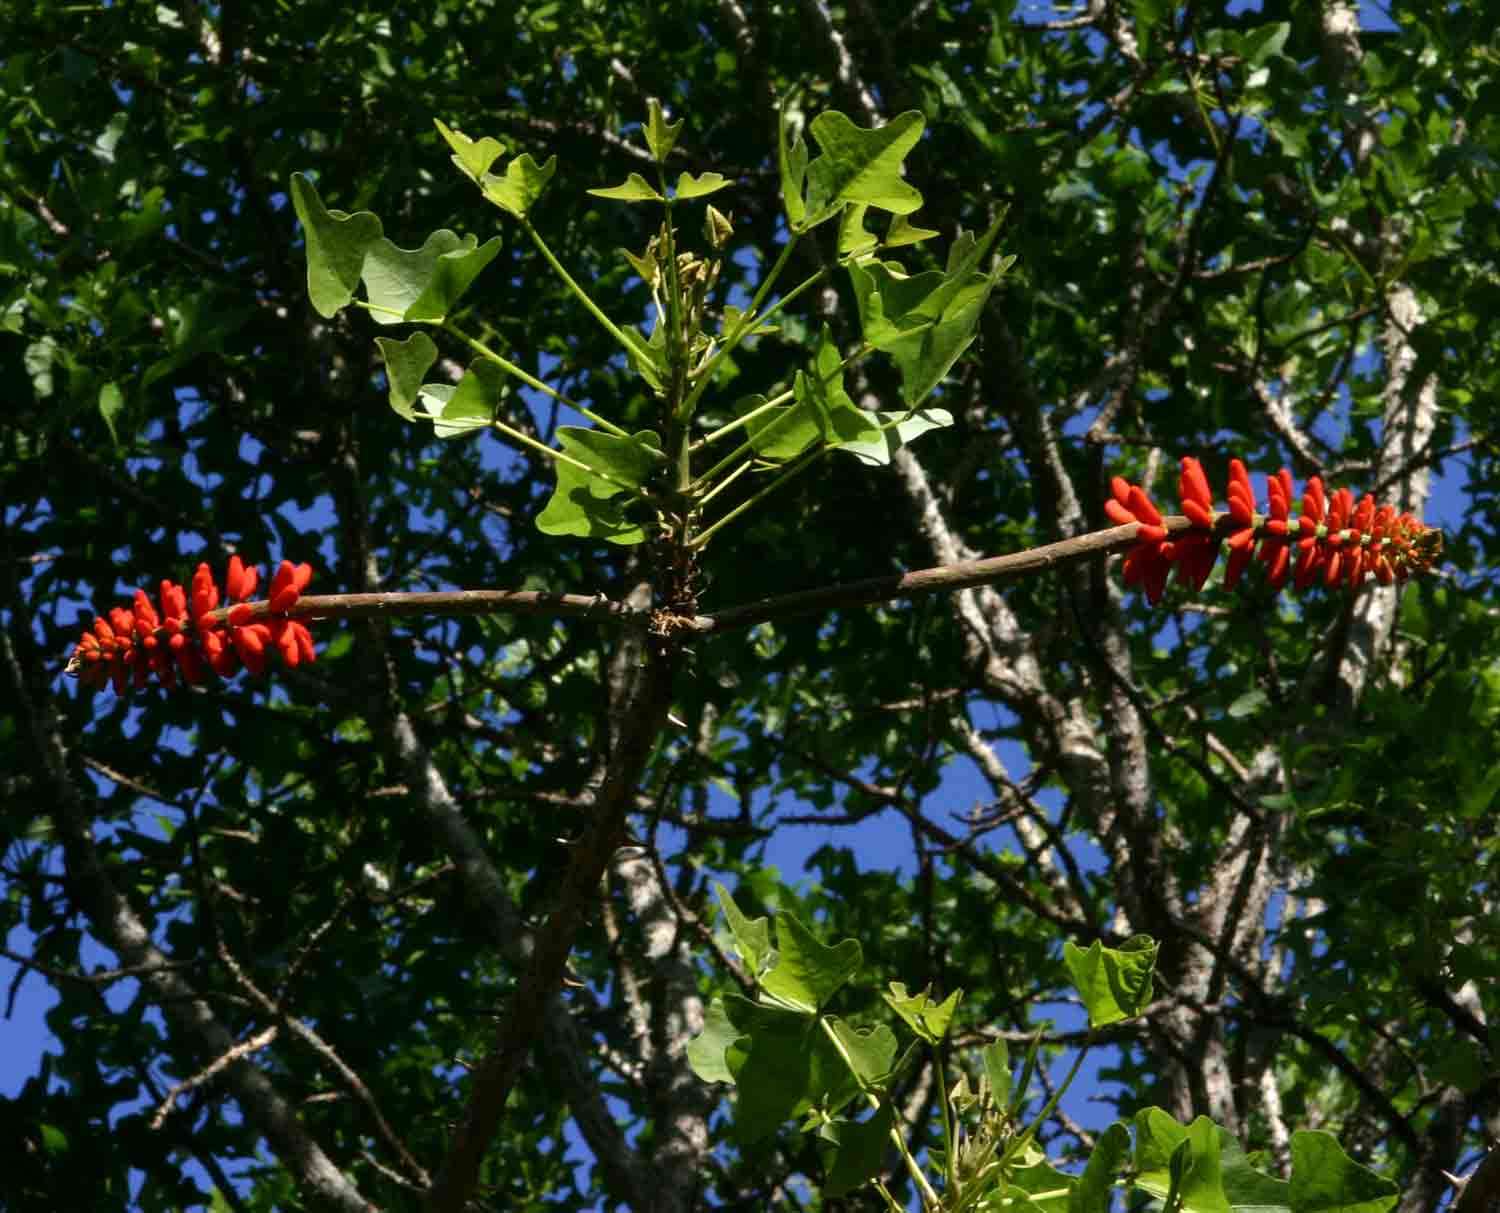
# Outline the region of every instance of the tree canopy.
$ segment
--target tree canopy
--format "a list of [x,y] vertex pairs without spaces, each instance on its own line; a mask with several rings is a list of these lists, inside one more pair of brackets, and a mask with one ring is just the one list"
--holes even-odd
[[[1500,64],[1484,6],[1262,2],[1258,5],[644,2],[77,6],[15,0],[0,38],[0,360],[9,402],[0,430],[0,876],[10,989],[49,986],[51,1047],[0,1110],[7,1208],[429,1208],[471,1148],[477,1208],[885,1208],[873,1187],[835,1185],[842,1155],[788,1114],[749,1131],[754,1098],[726,1080],[756,983],[837,1014],[858,1061],[881,1023],[921,1037],[935,1001],[964,990],[941,1047],[883,1078],[881,1112],[930,1158],[957,1082],[1003,1084],[996,1042],[1071,1060],[1086,1033],[1048,1024],[1047,1005],[1119,999],[1120,1020],[1096,1027],[1144,1192],[1187,1207],[1387,1208],[1365,1166],[1397,1183],[1401,1213],[1435,1209],[1500,1119],[1500,920],[1494,903],[1500,766],[1498,343]],[[1278,592],[1255,560],[1236,589],[1178,570],[1164,593],[1098,552],[915,595],[902,575],[1071,541],[1121,523],[1131,484],[1171,511],[1183,456],[1200,460],[1218,502],[1240,458],[1262,519],[1279,468],[1443,527],[1443,553],[1428,576]],[[317,661],[198,686],[93,692],[61,671],[94,616],[230,559],[312,565],[308,595],[518,590],[530,604],[388,618],[376,607],[313,626]],[[640,511],[683,490],[671,453],[730,426],[747,459],[702,519],[753,504],[680,561]],[[1050,1113],[1036,1142],[1067,1177],[1124,1158],[1120,1133]],[[877,577],[881,587],[735,627],[689,626],[749,604]],[[767,840],[811,820],[836,833],[798,880],[767,865]],[[874,1146],[861,1155],[901,1207],[922,1198],[909,1171]],[[721,351],[694,415],[670,370]],[[1050,1168],[1012,1182],[1027,1206],[1058,1208]],[[1108,1179],[1083,1173],[1068,1208],[1108,1209]],[[1153,940],[1154,978],[1120,992],[1140,935]],[[900,856],[863,847],[872,821],[901,823]],[[656,607],[683,627],[665,638],[621,620]],[[946,792],[960,766],[986,790],[976,805]],[[857,979],[818,949],[857,940]],[[774,973],[757,918],[774,913],[782,976]],[[496,1132],[475,1132],[475,1092],[489,1089]],[[1215,1165],[1181,1174],[1179,1143]]]

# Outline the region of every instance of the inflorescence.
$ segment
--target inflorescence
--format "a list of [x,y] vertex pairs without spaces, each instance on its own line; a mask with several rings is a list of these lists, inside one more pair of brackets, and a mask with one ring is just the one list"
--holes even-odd
[[1386,585],[1430,568],[1442,551],[1442,532],[1389,505],[1378,506],[1368,493],[1357,504],[1350,490],[1343,487],[1328,497],[1320,477],[1310,478],[1302,495],[1300,517],[1290,517],[1294,484],[1287,468],[1266,479],[1268,513],[1257,513],[1249,475],[1240,459],[1231,459],[1227,514],[1215,512],[1208,481],[1197,458],[1182,458],[1179,490],[1182,512],[1192,526],[1172,536],[1144,489],[1115,476],[1105,511],[1116,524],[1138,524],[1137,543],[1126,556],[1123,567],[1125,584],[1142,586],[1151,604],[1159,602],[1174,565],[1180,582],[1197,591],[1204,585],[1224,545],[1229,549],[1224,588],[1234,588],[1254,555],[1267,566],[1267,582],[1277,590],[1290,578],[1298,590],[1319,582],[1358,588],[1369,573]]
[[206,682],[211,673],[228,678],[241,666],[258,675],[264,671],[273,648],[289,668],[316,659],[311,635],[304,623],[286,617],[311,579],[312,566],[282,561],[271,582],[267,613],[250,604],[260,572],[236,555],[230,558],[225,585],[225,602],[236,604],[219,612],[220,592],[206,563],[199,564],[192,580],[190,597],[181,585],[163,579],[157,608],[143,590],[136,590],[131,608],[116,607],[96,619],[74,649],[66,670],[88,688],[101,688],[111,683],[117,693],[146,685],[153,673],[168,689],[176,687],[178,674],[190,686]]

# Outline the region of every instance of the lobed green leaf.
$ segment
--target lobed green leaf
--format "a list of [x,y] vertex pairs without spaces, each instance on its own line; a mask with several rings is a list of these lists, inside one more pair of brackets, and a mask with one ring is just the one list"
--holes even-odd
[[1097,940],[1086,952],[1067,940],[1064,945],[1064,960],[1074,985],[1079,991],[1089,1015],[1090,1026],[1096,1029],[1137,1015],[1151,1000],[1153,987],[1152,979],[1157,949],[1155,942],[1148,936],[1138,935],[1129,940],[1119,949],[1106,948]]

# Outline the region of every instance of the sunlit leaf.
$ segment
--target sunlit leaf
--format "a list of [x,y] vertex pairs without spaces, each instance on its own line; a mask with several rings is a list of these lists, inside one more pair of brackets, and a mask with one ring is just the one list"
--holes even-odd
[[655,201],[660,203],[666,199],[639,174],[631,172],[624,183],[614,187],[590,189],[586,193],[598,198],[631,202]]
[[526,153],[510,160],[504,178],[488,172],[482,175],[481,183],[485,198],[517,218],[525,218],[531,207],[543,193],[555,172],[557,165],[556,156],[549,157],[544,164],[538,165],[530,154]]
[[860,128],[838,111],[826,111],[813,120],[809,128],[821,151],[806,166],[807,193],[806,204],[812,223],[820,222],[847,203],[859,203],[898,214],[910,214],[922,205],[921,193],[901,178],[902,161],[920,139],[926,120],[918,111],[909,111],[874,129]]
[[460,132],[447,126],[442,121],[434,119],[435,126],[453,151],[452,160],[458,168],[477,183],[481,183],[483,178],[496,159],[503,154],[504,149],[498,140],[487,136],[477,140],[472,140]]
[[1158,947],[1149,936],[1136,935],[1118,949],[1106,948],[1097,939],[1086,952],[1067,940],[1064,944],[1064,962],[1087,1010],[1091,1027],[1098,1028],[1138,1015],[1151,1000],[1153,987],[1152,977]]

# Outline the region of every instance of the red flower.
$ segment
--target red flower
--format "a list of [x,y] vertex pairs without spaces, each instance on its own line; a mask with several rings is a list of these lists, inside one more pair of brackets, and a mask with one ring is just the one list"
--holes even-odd
[[1167,533],[1160,514],[1141,487],[1128,485],[1120,476],[1112,479],[1113,498],[1105,503],[1105,513],[1119,525],[1135,524],[1138,543],[1125,558],[1123,573],[1126,585],[1142,584],[1150,603],[1159,602],[1172,566],[1172,546],[1166,542]]
[[1253,489],[1245,465],[1238,458],[1230,460],[1230,479],[1228,497],[1230,515],[1240,527],[1227,538],[1230,554],[1224,578],[1225,589],[1233,589],[1253,555],[1256,533]]
[[67,668],[87,687],[99,688],[110,682],[118,694],[131,682],[144,686],[153,672],[168,689],[175,687],[179,675],[189,685],[203,684],[211,673],[227,678],[242,664],[254,674],[263,673],[273,647],[289,667],[316,660],[311,634],[303,623],[287,618],[312,576],[311,566],[283,561],[273,581],[271,599],[265,608],[248,602],[258,582],[258,570],[235,556],[229,561],[224,596],[234,604],[226,619],[218,616],[220,593],[207,563],[200,563],[193,576],[190,595],[181,585],[163,579],[156,604],[141,590],[135,591],[131,609],[111,608],[108,619],[97,617],[75,647]]
[[1137,523],[1136,544],[1127,554],[1122,568],[1126,585],[1142,584],[1151,603],[1158,602],[1174,563],[1179,569],[1179,579],[1196,592],[1206,581],[1223,545],[1230,551],[1224,581],[1226,589],[1238,584],[1254,555],[1267,566],[1267,580],[1274,590],[1284,584],[1291,570],[1293,546],[1297,556],[1294,584],[1303,589],[1320,578],[1328,587],[1342,583],[1356,590],[1369,572],[1385,585],[1430,567],[1442,550],[1441,533],[1390,506],[1378,507],[1368,494],[1357,503],[1351,491],[1342,487],[1329,498],[1319,477],[1310,479],[1302,496],[1300,516],[1293,521],[1290,513],[1294,492],[1289,470],[1267,478],[1268,514],[1257,515],[1248,471],[1238,458],[1230,461],[1227,517],[1214,511],[1212,492],[1199,460],[1184,456],[1178,481],[1183,517],[1164,521],[1143,490],[1115,476],[1105,511],[1116,524]]

